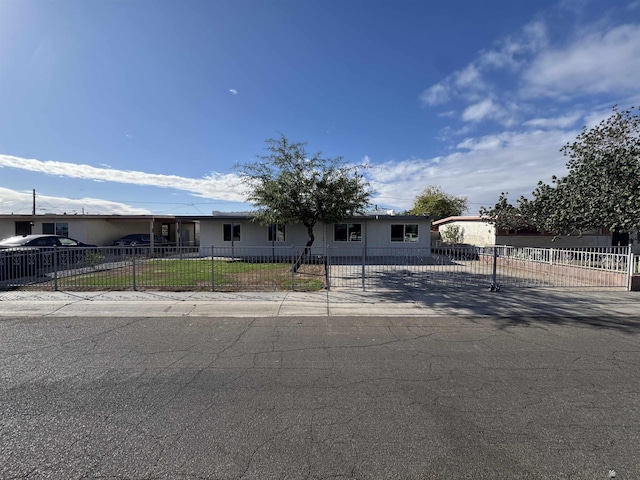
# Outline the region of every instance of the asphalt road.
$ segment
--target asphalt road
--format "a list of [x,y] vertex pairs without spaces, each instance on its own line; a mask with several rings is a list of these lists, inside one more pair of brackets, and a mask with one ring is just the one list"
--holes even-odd
[[235,479],[381,479],[536,478],[606,479],[614,469],[618,479],[640,478],[640,321],[598,318],[571,318],[407,317],[148,318],[36,318],[0,317],[0,478]]

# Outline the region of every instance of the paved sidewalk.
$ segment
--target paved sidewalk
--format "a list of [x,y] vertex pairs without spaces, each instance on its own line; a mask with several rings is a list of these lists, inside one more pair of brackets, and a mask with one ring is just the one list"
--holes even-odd
[[178,316],[195,317],[352,316],[370,317],[445,316],[472,316],[545,317],[640,318],[640,292],[602,291],[573,291],[546,289],[517,289],[492,292],[488,290],[456,288],[427,291],[373,291],[337,290],[314,292],[248,292],[234,293],[212,292],[162,292],[156,291],[62,292],[18,291],[0,292],[0,317],[27,316],[110,317],[174,317]]

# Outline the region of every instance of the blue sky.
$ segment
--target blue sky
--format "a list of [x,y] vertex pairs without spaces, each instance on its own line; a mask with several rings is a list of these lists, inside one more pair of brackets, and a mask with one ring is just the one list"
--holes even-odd
[[448,193],[468,197],[471,215],[481,206],[492,206],[503,190],[514,200],[533,191],[537,182],[565,172],[566,159],[558,150],[582,130],[608,116],[614,103],[624,108],[640,104],[640,0],[555,0],[519,1],[507,0],[426,2],[419,0],[0,0],[0,214],[32,212],[32,189],[36,190],[36,213],[136,213],[200,215],[218,211],[249,210],[233,165],[252,162],[265,153],[265,140],[283,134],[293,141],[307,142],[307,150],[369,166],[365,174],[376,192],[372,200],[379,208],[403,211],[429,185],[441,186]]

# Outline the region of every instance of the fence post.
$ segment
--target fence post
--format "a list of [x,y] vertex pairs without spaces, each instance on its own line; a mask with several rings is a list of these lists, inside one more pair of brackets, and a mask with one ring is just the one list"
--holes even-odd
[[212,292],[215,292],[215,276],[214,257],[214,247],[212,244],[211,249],[211,255],[212,263],[211,274]]
[[361,268],[362,280],[362,290],[365,291],[366,289],[365,267],[366,257],[365,246],[363,246],[362,249],[362,264]]
[[327,244],[325,247],[325,278],[327,291],[331,290],[330,289],[330,277],[331,279],[330,272],[330,246]]
[[[58,291],[59,287],[58,286],[58,256],[57,245],[54,245],[53,259],[54,271],[54,291]],[[40,253],[41,258],[42,257],[42,253]]]
[[136,278],[136,252],[134,247],[132,255],[132,269],[133,291],[137,291]]
[[291,281],[292,279],[291,286],[291,290],[294,291],[295,268],[296,260],[295,246],[293,243],[291,246],[292,251],[291,256]]
[[497,265],[498,251],[497,247],[494,247],[493,252],[493,261],[492,278],[492,282],[490,287],[491,291],[499,291],[499,287],[497,283]]
[[634,256],[631,243],[628,245],[627,264],[627,291],[631,291],[632,287],[632,279],[634,271]]

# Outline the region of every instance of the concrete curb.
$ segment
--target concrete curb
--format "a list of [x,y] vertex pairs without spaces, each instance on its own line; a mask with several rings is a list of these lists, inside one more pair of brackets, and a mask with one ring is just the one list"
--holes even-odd
[[640,292],[567,291],[544,289],[525,289],[495,292],[459,289],[428,291],[356,291],[338,290],[315,292],[242,292],[238,293],[204,292],[44,292],[19,291],[0,292],[0,317],[177,317],[281,317],[304,316],[353,317],[472,316],[531,317],[557,317],[640,318]]

